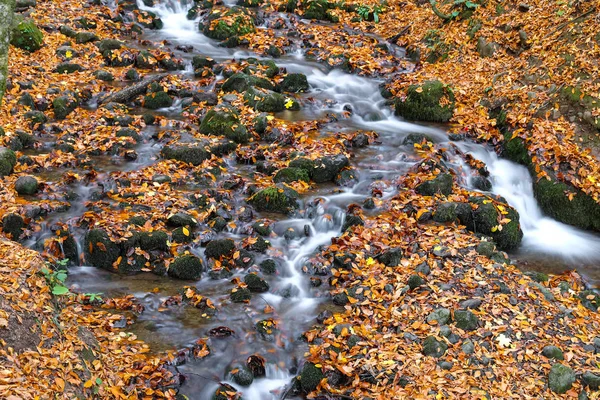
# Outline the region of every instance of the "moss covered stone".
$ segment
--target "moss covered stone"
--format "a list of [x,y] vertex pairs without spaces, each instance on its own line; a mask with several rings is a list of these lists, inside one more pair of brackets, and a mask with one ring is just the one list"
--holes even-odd
[[254,273],[250,273],[245,276],[244,281],[251,292],[261,293],[269,291],[270,285],[262,278]]
[[203,267],[201,259],[195,256],[191,255],[185,255],[176,258],[169,266],[168,273],[169,276],[179,279],[188,280],[196,280],[200,279]]
[[447,344],[445,342],[437,340],[434,336],[428,336],[423,343],[423,347],[422,351],[424,355],[439,358],[444,355],[448,348]]
[[433,179],[426,181],[422,183],[415,188],[416,192],[422,195],[428,196],[432,196],[436,194],[449,195],[452,191],[453,180],[452,176],[448,173],[441,173]]
[[570,390],[572,386],[575,381],[576,376],[572,369],[562,364],[554,364],[551,368],[548,378],[548,383],[550,390],[558,394],[563,394]]
[[161,108],[170,107],[173,103],[173,98],[163,91],[157,91],[159,92],[150,93],[144,97],[144,107],[154,110]]
[[167,225],[174,227],[194,227],[199,223],[195,218],[188,214],[183,212],[179,212],[169,216],[167,219]]
[[15,15],[14,17],[11,38],[11,45],[30,52],[34,52],[40,49],[43,44],[43,34],[38,28],[33,20],[24,19],[21,15]]
[[205,254],[206,258],[219,259],[223,257],[228,257],[232,256],[236,248],[233,239],[217,239],[209,242],[206,246]]
[[262,112],[274,113],[283,111],[287,109],[294,111],[300,109],[299,103],[292,99],[287,98],[281,94],[269,90],[253,89],[252,88],[244,93],[244,101],[256,110]]
[[24,219],[19,214],[13,213],[9,213],[4,216],[2,220],[2,231],[11,239],[15,241],[19,240],[24,231],[25,225]]
[[204,161],[210,158],[210,154],[207,150],[202,147],[196,147],[181,145],[174,146],[165,146],[161,151],[161,156],[166,159],[171,159],[189,163],[193,165],[200,165]]
[[454,317],[457,327],[467,331],[471,331],[477,329],[479,323],[479,319],[475,314],[468,310],[458,310],[454,312]]
[[347,157],[342,154],[331,156],[325,156],[314,160],[310,175],[313,181],[317,183],[321,183],[333,181],[339,172],[345,167],[349,166],[349,161]]
[[259,211],[273,212],[286,214],[298,208],[298,204],[299,194],[294,190],[284,186],[274,186],[261,190],[248,199],[248,202],[252,205]]
[[137,243],[142,250],[147,251],[169,251],[168,242],[169,238],[166,232],[160,231],[154,231],[152,232],[140,232],[135,235]]
[[330,14],[329,9],[333,6],[326,0],[309,0],[303,3],[303,16],[308,19],[323,20],[329,20],[335,22],[334,15]]
[[305,363],[300,376],[300,385],[302,389],[305,393],[309,393],[316,389],[319,384],[325,377],[321,369],[312,363]]
[[234,288],[230,294],[230,300],[235,303],[239,303],[247,301],[251,299],[252,295],[252,294],[248,288],[244,287],[237,287],[239,288]]
[[270,274],[268,275],[275,274],[277,271],[277,263],[275,260],[271,259],[267,259],[260,263],[260,267],[261,271],[265,274]]
[[74,96],[64,95],[58,97],[54,99],[52,103],[55,117],[58,120],[62,120],[64,119],[77,108],[78,104],[77,100]]
[[222,106],[218,106],[208,111],[200,124],[200,132],[209,135],[223,135],[237,143],[245,143],[249,140],[250,136],[245,126],[240,121],[237,110],[235,109]]
[[407,284],[408,285],[410,289],[415,289],[425,284],[425,280],[419,275],[418,274],[414,274],[409,277]]
[[285,182],[286,183],[290,183],[296,181],[310,182],[309,174],[306,170],[299,168],[288,167],[282,169],[277,172],[273,179],[275,183]]
[[255,32],[255,25],[252,17],[248,11],[240,7],[233,7],[229,9],[223,8],[213,10],[208,19],[201,27],[202,31],[207,37],[218,40],[225,40],[234,37],[242,36],[251,33]]
[[282,82],[278,86],[280,91],[287,92],[296,93],[301,92],[305,92],[309,90],[309,86],[306,75],[299,73],[288,73],[284,78]]
[[16,154],[12,150],[5,147],[0,147],[0,177],[6,176],[12,173],[17,161]]
[[410,120],[437,122],[447,122],[452,118],[455,104],[455,100],[453,92],[451,88],[439,81],[429,81],[419,85],[412,85],[408,88],[405,99],[396,100],[396,114]]
[[109,270],[114,270],[113,264],[116,262],[120,255],[121,251],[120,247],[117,243],[113,242],[105,231],[100,229],[92,229],[86,233],[84,241],[85,261],[93,266]]
[[222,85],[221,90],[225,92],[233,92],[244,93],[249,89],[253,87],[258,87],[272,91],[275,90],[275,86],[267,79],[243,73],[235,73],[226,80]]
[[20,176],[15,183],[15,189],[19,195],[32,195],[36,193],[38,189],[38,182],[36,178],[32,176]]
[[547,358],[561,361],[564,360],[564,355],[563,353],[558,347],[554,346],[545,346],[542,350],[542,355]]

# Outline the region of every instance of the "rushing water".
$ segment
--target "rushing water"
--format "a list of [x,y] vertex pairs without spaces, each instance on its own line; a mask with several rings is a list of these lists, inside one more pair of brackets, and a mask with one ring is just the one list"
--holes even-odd
[[[161,304],[167,297],[179,293],[182,282],[149,274],[123,277],[90,267],[71,268],[70,282],[83,292],[103,292],[110,295],[134,294],[146,309],[128,329],[159,350],[183,347],[206,335],[209,329],[224,325],[234,330],[236,335],[211,342],[211,357],[200,361],[190,361],[178,368],[188,377],[181,391],[191,399],[210,399],[219,382],[229,379],[227,371],[244,362],[250,354],[260,354],[267,359],[266,377],[255,381],[250,387],[241,387],[227,381],[242,392],[245,400],[277,399],[300,365],[306,346],[299,338],[322,308],[330,306],[320,300],[325,293],[311,286],[308,277],[302,271],[305,262],[320,246],[330,244],[331,238],[340,234],[346,205],[369,198],[371,185],[378,184],[384,190],[384,197],[394,196],[395,188],[388,183],[404,173],[419,160],[412,147],[403,145],[403,139],[410,133],[424,133],[437,143],[445,143],[448,139],[443,127],[426,126],[409,123],[394,117],[380,94],[377,81],[326,69],[303,59],[298,52],[276,61],[290,72],[300,72],[307,75],[312,90],[304,96],[314,99],[303,110],[295,113],[283,112],[277,117],[298,120],[312,120],[328,113],[341,115],[344,110],[351,109],[353,114],[323,128],[322,134],[326,135],[333,131],[374,130],[379,134],[378,143],[358,151],[351,163],[360,175],[360,182],[350,190],[321,184],[304,202],[304,217],[278,220],[273,228],[278,237],[271,240],[272,246],[280,252],[282,269],[277,276],[268,278],[271,286],[269,293],[254,296],[249,304],[231,304],[227,298],[232,286],[228,279],[217,281],[205,277],[194,285],[202,295],[211,298],[219,311],[213,319],[202,318],[196,309],[189,307],[163,309]],[[499,158],[483,146],[468,142],[454,142],[464,151],[485,162],[490,172],[494,193],[501,195],[519,212],[524,236],[522,247],[516,256],[545,261],[547,256],[562,269],[597,264],[600,260],[600,241],[598,237],[557,222],[543,215],[534,199],[530,175],[524,167]],[[197,21],[190,21],[185,17],[192,2],[166,1],[150,9],[138,1],[138,7],[157,13],[165,24],[161,31],[148,33],[150,39],[159,40],[167,39],[176,44],[192,45],[195,52],[220,60],[250,56],[248,52],[221,48],[197,30]],[[279,320],[281,333],[275,341],[266,341],[258,337],[254,328],[256,321],[274,316]],[[143,158],[122,168],[139,168],[154,161],[158,149],[148,145],[142,150]],[[294,239],[285,239],[282,234],[290,227],[306,234]],[[468,175],[469,169],[458,160],[452,161]],[[225,235],[236,239],[241,238],[241,232],[231,231]],[[274,309],[273,315],[263,312],[266,304]],[[70,212],[72,218],[83,209],[74,207]],[[231,160],[229,169],[244,169]],[[116,169],[115,165],[105,167],[101,173]],[[203,249],[194,249],[199,256]]]

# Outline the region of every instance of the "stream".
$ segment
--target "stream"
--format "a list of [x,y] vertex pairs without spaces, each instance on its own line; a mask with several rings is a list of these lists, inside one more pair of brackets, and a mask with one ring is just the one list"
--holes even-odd
[[[271,239],[272,247],[282,254],[280,273],[269,278],[270,292],[254,297],[248,305],[229,302],[230,279],[213,280],[206,276],[194,284],[200,294],[213,300],[219,311],[213,319],[201,318],[197,309],[190,306],[165,310],[161,305],[167,297],[178,294],[187,283],[151,274],[121,276],[96,268],[84,266],[70,268],[68,283],[78,291],[115,296],[133,294],[146,309],[128,329],[152,346],[154,351],[182,348],[207,335],[207,331],[218,326],[227,326],[235,332],[233,336],[211,341],[211,356],[201,360],[190,360],[177,368],[187,377],[180,391],[190,399],[210,399],[221,380],[241,391],[245,400],[278,399],[301,365],[307,347],[300,335],[313,324],[319,312],[336,307],[325,301],[328,295],[326,289],[312,287],[309,276],[301,271],[308,258],[341,233],[346,207],[351,203],[361,203],[370,196],[372,185],[382,187],[384,198],[392,197],[397,189],[392,183],[420,160],[412,145],[401,144],[409,133],[422,133],[438,144],[450,144],[444,126],[427,126],[405,122],[395,117],[378,90],[380,81],[351,75],[305,60],[300,51],[276,60],[278,66],[307,76],[311,90],[301,96],[313,99],[300,111],[278,113],[277,118],[297,121],[312,120],[331,114],[341,117],[322,128],[321,136],[357,130],[373,130],[379,134],[378,142],[357,151],[351,163],[361,177],[353,188],[340,188],[331,184],[320,185],[302,199],[303,206],[299,215],[289,220],[280,216],[273,227],[276,237]],[[600,281],[595,269],[600,263],[600,238],[544,216],[534,198],[531,178],[525,167],[500,158],[491,150],[476,143],[455,141],[454,145],[484,162],[489,170],[493,193],[502,196],[518,211],[524,236],[520,249],[510,256],[522,267],[548,272],[558,272],[576,268],[592,285]],[[147,7],[139,0],[138,8],[156,13],[164,23],[163,30],[146,33],[146,39],[193,46],[195,54],[201,54],[220,61],[254,56],[246,50],[222,48],[198,31],[197,22],[185,18],[189,7],[185,2],[165,1],[154,7]],[[251,354],[258,354],[266,359],[266,375],[245,388],[235,384],[227,372],[246,361]],[[97,166],[98,174],[107,174],[116,169],[131,170],[155,162],[159,148],[142,145],[139,159],[122,166]],[[257,321],[277,316],[280,332],[272,342],[260,337],[254,328]],[[450,163],[461,175],[468,176],[462,184],[471,189],[469,168],[457,158]],[[89,195],[83,187],[79,207],[74,206],[69,212],[69,219],[81,214],[85,208],[83,204]],[[225,159],[233,172],[243,174],[250,167],[236,164],[233,155]],[[242,232],[231,229],[220,235],[238,240],[244,237]],[[286,239],[283,234],[290,228],[307,234]],[[174,116],[180,109],[176,102],[171,108],[159,111]],[[184,79],[195,79],[189,69],[182,72]],[[189,64],[192,54],[176,53]],[[341,118],[342,112],[352,109],[352,116]],[[195,253],[202,257],[203,249],[197,248]],[[265,314],[266,305],[275,310]]]

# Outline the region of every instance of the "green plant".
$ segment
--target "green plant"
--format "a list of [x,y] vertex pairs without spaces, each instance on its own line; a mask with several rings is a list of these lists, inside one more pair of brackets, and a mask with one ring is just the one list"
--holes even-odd
[[378,5],[371,8],[369,6],[361,5],[356,8],[357,13],[361,19],[367,21],[371,20],[375,22],[375,23],[379,23],[379,16],[383,11],[383,7]]
[[102,296],[101,298],[102,293],[85,293],[84,295],[88,300],[91,303],[98,301],[96,302],[102,302]]
[[[48,267],[43,267],[40,271],[46,280],[51,289],[51,293],[57,296],[69,294],[70,292],[69,290],[64,284],[67,278],[67,272],[65,269],[53,270]],[[57,262],[57,267],[64,267],[68,262],[68,260],[64,260]]]

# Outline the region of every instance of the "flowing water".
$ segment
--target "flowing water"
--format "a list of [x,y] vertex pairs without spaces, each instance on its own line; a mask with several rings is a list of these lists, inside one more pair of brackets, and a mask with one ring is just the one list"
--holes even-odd
[[[362,78],[335,70],[330,72],[322,66],[306,61],[299,52],[277,60],[277,64],[291,72],[300,72],[307,75],[312,90],[303,96],[314,99],[301,111],[279,113],[279,119],[310,120],[329,114],[339,115],[339,119],[322,128],[322,135],[359,129],[376,131],[379,135],[378,143],[357,151],[351,162],[360,174],[360,182],[351,189],[342,189],[328,185],[321,185],[303,199],[304,209],[295,219],[281,219],[273,226],[278,238],[271,240],[273,247],[280,252],[283,268],[277,276],[270,279],[271,291],[261,296],[253,296],[250,304],[230,304],[228,294],[232,287],[229,279],[215,281],[206,277],[195,284],[199,293],[213,300],[219,311],[213,319],[202,318],[198,310],[191,307],[162,309],[161,304],[168,296],[177,294],[183,286],[181,282],[149,274],[133,276],[121,276],[86,266],[70,268],[69,282],[82,292],[102,292],[110,296],[133,294],[146,309],[128,329],[151,344],[156,351],[183,347],[206,335],[209,329],[224,325],[236,332],[231,337],[211,341],[211,357],[198,361],[190,360],[178,368],[187,378],[181,392],[191,399],[210,399],[219,381],[226,381],[242,392],[245,400],[277,399],[295,374],[307,349],[300,337],[323,308],[332,306],[320,300],[326,296],[324,290],[312,287],[308,276],[301,271],[305,262],[321,246],[329,244],[332,238],[340,234],[347,204],[361,202],[368,197],[374,184],[383,189],[384,197],[392,197],[396,189],[390,182],[408,171],[419,159],[412,147],[403,145],[403,139],[410,133],[424,133],[435,142],[443,144],[449,140],[444,127],[426,126],[408,123],[393,116],[380,94],[377,80]],[[468,142],[453,142],[462,150],[485,162],[491,175],[493,193],[501,195],[519,212],[524,236],[522,247],[512,256],[530,263],[536,268],[560,270],[576,268],[593,279],[590,266],[600,265],[600,238],[555,221],[543,215],[533,196],[531,179],[525,167],[498,158],[495,153],[480,145]],[[251,56],[249,52],[219,47],[197,30],[197,21],[188,21],[186,15],[191,3],[166,1],[150,9],[138,1],[139,7],[156,13],[165,22],[162,30],[147,34],[149,39],[194,46],[194,54],[202,54],[220,60]],[[250,354],[260,354],[267,359],[266,376],[247,387],[241,387],[228,380],[227,371],[244,362]],[[278,319],[281,332],[273,341],[261,339],[254,328],[257,321],[274,316]],[[141,159],[122,168],[138,168],[153,162],[159,149],[147,145]],[[307,234],[291,239],[285,239],[282,234],[290,227]],[[243,234],[232,229],[224,235],[238,240]],[[458,159],[452,163],[468,175],[469,169]],[[75,218],[84,209],[73,207],[68,217]],[[229,168],[242,170],[245,166],[236,166],[234,160],[228,160]],[[342,117],[342,111],[352,109],[351,117]],[[274,314],[266,314],[264,310],[267,305],[274,309]],[[108,166],[99,172],[106,173],[118,167]],[[189,70],[183,75],[193,80]],[[82,193],[82,205],[88,194]],[[194,249],[199,256],[203,249]]]

